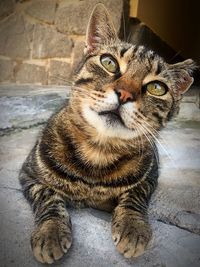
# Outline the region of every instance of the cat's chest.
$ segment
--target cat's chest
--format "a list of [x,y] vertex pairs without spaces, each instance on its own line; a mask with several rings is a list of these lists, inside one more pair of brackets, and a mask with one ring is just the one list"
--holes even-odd
[[64,179],[60,177],[59,176],[49,172],[48,175],[44,175],[43,178],[48,185],[52,187],[59,193],[60,193],[68,199],[68,200],[73,202],[79,206],[79,203],[81,203],[81,206],[84,205],[94,206],[109,202],[113,200],[114,199],[118,198],[118,196],[130,187],[134,186],[133,185],[127,186],[117,186],[107,185],[109,186],[98,184],[88,183],[84,181],[77,180],[77,181],[73,180],[73,181],[68,178]]
[[81,158],[83,162],[86,162],[90,164],[95,168],[97,167],[100,168],[104,168],[107,166],[109,166],[115,162],[119,157],[118,153],[116,153],[113,151],[105,150],[101,148],[103,147],[96,147],[95,145],[91,145],[86,142],[84,142],[80,144],[78,150],[79,157]]

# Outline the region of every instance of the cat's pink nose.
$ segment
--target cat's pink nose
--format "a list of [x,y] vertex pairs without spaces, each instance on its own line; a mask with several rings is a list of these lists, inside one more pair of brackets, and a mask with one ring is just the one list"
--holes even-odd
[[133,100],[133,95],[129,92],[123,89],[119,89],[115,90],[115,91],[118,97],[120,104],[123,104],[129,101],[133,101],[134,99]]

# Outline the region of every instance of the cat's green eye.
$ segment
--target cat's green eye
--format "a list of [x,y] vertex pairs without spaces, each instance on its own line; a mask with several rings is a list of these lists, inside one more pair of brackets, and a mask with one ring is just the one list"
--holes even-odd
[[108,71],[112,73],[116,73],[119,69],[119,66],[116,60],[110,55],[102,55],[100,58],[101,63],[104,68]]
[[153,81],[155,82],[151,82],[149,83],[145,86],[147,91],[151,94],[157,96],[162,96],[166,94],[167,92],[167,88],[165,84],[161,82],[157,81]]

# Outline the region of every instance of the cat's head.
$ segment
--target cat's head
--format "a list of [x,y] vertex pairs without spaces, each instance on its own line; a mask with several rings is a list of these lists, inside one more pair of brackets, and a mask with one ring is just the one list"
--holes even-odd
[[89,21],[86,37],[86,46],[83,60],[77,72],[75,83],[75,87],[71,102],[74,110],[80,113],[84,123],[93,128],[96,132],[102,136],[125,139],[130,139],[142,134],[148,134],[149,131],[159,130],[178,110],[178,105],[182,95],[186,92],[193,82],[191,74],[195,66],[194,62],[190,59],[184,61],[173,65],[167,63],[153,51],[147,49],[143,46],[137,46],[119,40],[108,12],[102,4],[98,4],[93,11]]

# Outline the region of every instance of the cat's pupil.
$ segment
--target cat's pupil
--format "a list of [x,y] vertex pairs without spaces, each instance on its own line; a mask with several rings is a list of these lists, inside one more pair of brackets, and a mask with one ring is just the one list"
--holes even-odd
[[155,90],[160,91],[162,91],[163,87],[160,87],[162,86],[157,83],[154,84]]
[[148,84],[147,83],[146,88],[147,90],[150,94],[158,96],[162,96],[167,92],[167,88],[166,88],[165,84],[164,84],[161,82],[152,82]]
[[105,55],[107,54],[103,55],[102,55],[100,59],[102,66],[108,71],[112,73],[114,73],[118,70],[119,66],[117,62],[111,55]]

